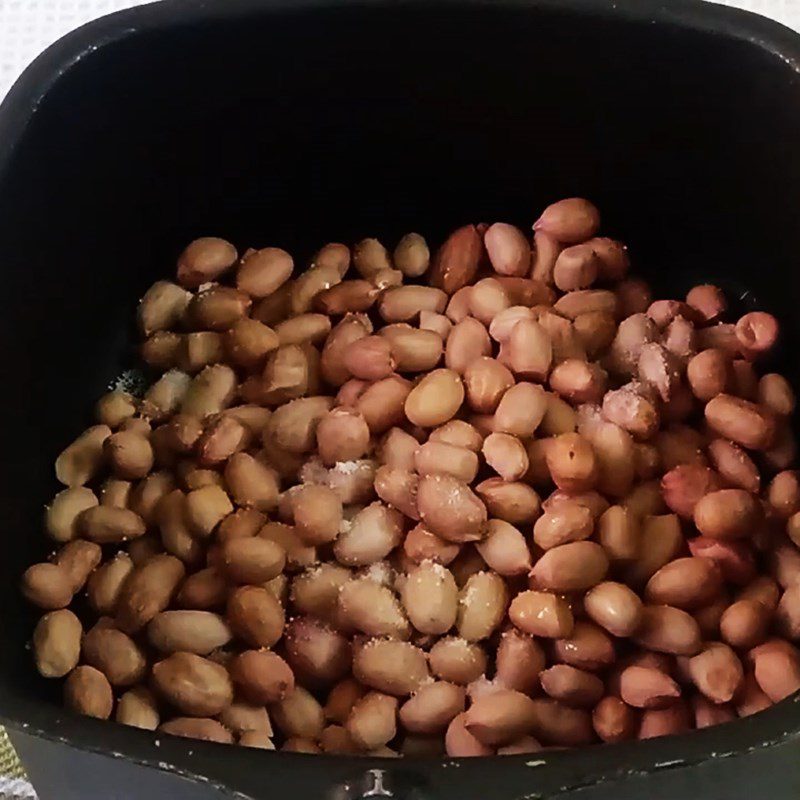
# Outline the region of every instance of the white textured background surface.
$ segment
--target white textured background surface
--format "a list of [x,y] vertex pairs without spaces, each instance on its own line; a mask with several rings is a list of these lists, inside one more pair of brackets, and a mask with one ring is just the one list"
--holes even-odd
[[[0,100],[5,95],[8,89],[22,70],[38,53],[65,33],[85,22],[116,10],[142,4],[144,0],[0,0]],[[719,0],[724,4],[748,9],[776,19],[800,31],[800,0]]]

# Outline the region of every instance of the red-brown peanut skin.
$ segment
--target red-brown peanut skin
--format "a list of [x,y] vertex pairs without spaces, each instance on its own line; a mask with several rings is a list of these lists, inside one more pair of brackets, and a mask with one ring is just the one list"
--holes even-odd
[[489,516],[504,520],[515,526],[521,526],[533,522],[540,513],[541,502],[539,497],[533,488],[522,482],[506,482],[501,477],[487,479],[476,486],[475,491],[486,506]]
[[624,576],[627,583],[637,587],[642,585],[661,567],[680,554],[685,544],[681,527],[676,515],[663,514],[643,517],[639,545],[638,557],[625,571]]
[[720,634],[723,641],[735,648],[749,649],[762,643],[766,638],[771,617],[771,609],[756,600],[740,599],[726,608],[720,620]]
[[625,507],[617,505],[609,508],[604,512],[598,521],[598,540],[605,550],[609,558],[613,562],[629,563],[637,558],[640,549],[641,525],[638,516]]
[[379,380],[392,374],[397,364],[392,356],[390,342],[384,337],[373,335],[361,338],[352,343],[344,350],[343,357],[344,365],[351,375],[357,378],[369,381]]
[[465,394],[463,384],[458,374],[451,369],[439,369],[428,373],[411,391],[405,401],[405,415],[414,424],[423,427],[435,427],[443,424],[453,417],[463,402]]
[[546,592],[532,591],[523,591],[514,597],[509,608],[509,617],[512,623],[520,630],[531,635],[548,638],[562,638],[568,636],[573,632],[574,618],[568,603],[560,596]]
[[446,315],[453,325],[457,324],[465,319],[469,317],[469,302],[472,286],[466,286],[456,290],[448,302],[445,312]]
[[398,600],[390,588],[367,577],[350,580],[340,588],[338,599],[338,618],[344,627],[351,627],[369,636],[386,636],[390,638],[408,639],[410,635],[410,627]]
[[737,714],[741,718],[746,717],[764,710],[770,707],[773,703],[761,689],[758,684],[753,672],[749,671],[745,675],[744,681],[739,693],[733,704]]
[[531,567],[531,556],[524,536],[518,529],[503,520],[493,519],[488,521],[486,538],[476,544],[476,548],[491,569],[503,576],[521,575],[528,573]]
[[185,568],[178,559],[170,555],[156,555],[141,566],[134,570],[123,585],[117,605],[116,625],[126,633],[136,633],[153,618],[167,607],[173,595],[185,574]]
[[684,519],[692,519],[698,502],[709,493],[714,492],[722,488],[718,474],[709,468],[698,464],[680,464],[662,476],[661,481],[662,495],[667,506],[675,513]]
[[645,588],[645,598],[649,603],[668,605],[687,610],[704,606],[714,601],[722,589],[722,573],[713,560],[700,557],[677,558],[659,569],[649,580]]
[[427,441],[444,443],[468,449],[476,453],[480,451],[483,440],[481,433],[471,424],[462,420],[454,419],[432,431]]
[[609,561],[602,547],[594,542],[580,541],[565,544],[548,550],[534,565],[530,574],[533,585],[550,591],[561,592],[584,591],[600,583],[608,571]]
[[800,481],[798,481],[798,474],[792,470],[784,470],[774,476],[767,487],[767,501],[769,508],[778,518],[787,520],[800,510]]
[[453,232],[436,253],[429,274],[430,285],[440,288],[450,296],[461,288],[472,282],[477,271],[483,252],[483,245],[480,233],[474,225],[466,225]]
[[694,523],[700,533],[711,538],[734,539],[751,536],[764,515],[758,502],[750,493],[737,489],[723,489],[705,495],[697,503],[694,510]]
[[147,663],[144,651],[128,636],[115,628],[95,626],[84,635],[81,647],[83,661],[100,670],[114,687],[128,687],[140,682],[147,672]]
[[379,435],[385,432],[395,425],[401,424],[404,420],[404,406],[413,384],[399,376],[393,375],[369,385],[358,397],[355,403],[355,407],[364,418],[372,434]]
[[784,648],[773,647],[769,648],[768,643],[760,646],[750,653],[753,663],[755,679],[759,687],[769,700],[775,703],[779,702],[800,689],[800,658],[795,648],[788,645]]
[[438,473],[451,475],[467,484],[473,483],[479,468],[479,463],[477,455],[467,448],[455,446],[442,442],[429,441],[422,445],[418,445],[413,458],[412,470],[415,467],[420,475],[434,474]]
[[543,749],[541,744],[532,736],[524,736],[508,745],[497,748],[497,756],[508,755],[520,755],[538,752]]
[[460,594],[456,625],[460,636],[467,641],[473,642],[488,638],[498,627],[502,621],[508,606],[508,588],[501,577],[492,572],[481,571],[470,576],[462,588]]
[[474,701],[466,713],[465,724],[466,730],[485,745],[494,746],[507,744],[531,732],[535,724],[535,708],[531,699],[520,692],[504,689],[499,689]]
[[499,359],[508,366],[515,375],[520,378],[540,382],[546,379],[553,361],[553,351],[552,342],[547,332],[541,324],[533,319],[521,319],[513,327],[507,341],[501,347]]
[[382,294],[379,304],[379,312],[382,318],[387,322],[393,323],[409,321],[417,317],[420,311],[424,309],[438,313],[444,312],[447,301],[446,295],[438,289],[430,286],[406,285],[390,289]]
[[413,733],[424,734],[431,734],[444,731],[458,714],[464,713],[465,705],[465,688],[447,682],[439,681],[421,687],[419,691],[399,708],[399,718],[404,729]]
[[392,427],[379,442],[376,453],[378,460],[380,464],[407,471],[413,471],[415,467],[415,455],[420,446],[419,441],[410,434],[398,427]]
[[[301,686],[295,686],[294,690],[290,692],[279,702],[272,705],[270,709],[270,715],[272,720],[281,732],[290,740],[296,737],[314,741],[318,740],[324,727],[324,716],[322,708],[314,696]],[[284,747],[290,744],[288,740]]]
[[327,696],[327,700],[324,709],[325,719],[342,724],[346,721],[356,701],[366,693],[366,689],[351,677],[347,677],[333,686]]
[[466,318],[454,325],[448,337],[445,348],[445,363],[447,367],[459,374],[463,375],[470,364],[482,356],[490,356],[492,351],[490,337],[485,327],[477,320],[471,317]]
[[592,708],[602,698],[604,691],[604,685],[601,679],[589,672],[564,664],[557,664],[543,671],[540,676],[542,688],[546,694],[573,707],[585,707]]
[[629,666],[622,673],[620,677],[620,689],[622,700],[635,708],[650,709],[664,708],[672,704],[675,698],[680,697],[681,691],[676,682],[667,674],[657,669],[639,666]]
[[514,305],[496,314],[489,326],[489,333],[492,339],[501,344],[507,342],[516,323],[522,320],[526,320],[535,319],[535,315],[529,307]]
[[709,284],[694,286],[687,294],[686,299],[686,303],[700,314],[703,319],[706,323],[715,321],[727,310],[727,304],[723,291],[716,286]]
[[407,642],[373,639],[355,648],[353,659],[353,674],[361,683],[378,691],[400,697],[412,694],[428,679],[429,675],[425,652]]
[[692,555],[708,558],[716,562],[720,569],[725,580],[740,585],[744,584],[752,579],[755,573],[755,561],[752,548],[748,542],[741,540],[724,540],[707,537],[699,536],[687,542]]
[[554,482],[559,489],[569,493],[576,493],[589,490],[594,487],[597,476],[597,465],[593,449],[589,442],[577,433],[566,433],[559,436],[554,437],[546,452],[546,461]]
[[617,697],[609,695],[603,698],[594,708],[592,714],[592,723],[595,733],[602,742],[611,743],[631,740],[635,738],[638,729],[639,721],[637,712]]
[[780,633],[788,639],[794,641],[800,638],[800,585],[794,584],[788,587],[781,597],[775,613],[776,621],[776,626]]
[[450,564],[458,555],[461,548],[460,544],[448,542],[427,529],[421,524],[416,526],[407,533],[403,545],[404,555],[413,562],[419,564],[427,560],[444,565]]
[[545,653],[535,638],[513,628],[501,632],[496,654],[496,668],[494,682],[507,688],[533,695],[539,684],[539,676],[545,666]]
[[234,683],[252,703],[265,704],[278,702],[294,689],[295,679],[290,667],[279,655],[266,650],[247,650],[234,657],[229,666],[229,672]]
[[670,606],[644,606],[642,623],[634,639],[640,645],[657,652],[693,656],[701,649],[701,636],[696,621],[686,612]]
[[421,235],[412,232],[402,237],[393,251],[393,261],[396,267],[407,277],[419,277],[427,271],[429,265],[430,255],[429,249],[425,240]]
[[507,293],[498,280],[490,277],[478,281],[472,288],[469,295],[469,307],[471,316],[488,326],[497,314],[508,308],[511,304]]
[[397,698],[377,692],[369,692],[363,697],[357,700],[345,724],[346,729],[354,743],[362,750],[370,750],[384,745],[396,735]]
[[766,450],[774,443],[776,432],[776,423],[773,414],[752,402],[721,393],[708,402],[704,412],[707,423],[716,433],[737,443],[748,449],[759,450]]
[[[339,534],[343,515],[342,503],[336,492],[327,486],[315,485],[304,485],[292,488],[289,500],[296,533],[306,545],[321,545],[334,541]],[[254,583],[259,581],[248,581]]]
[[529,466],[528,454],[525,447],[517,437],[504,433],[490,433],[483,442],[482,453],[486,463],[506,481],[514,481],[520,479],[527,473]]
[[533,226],[534,231],[547,233],[563,244],[576,244],[587,240],[596,234],[600,224],[600,215],[598,209],[588,200],[576,197],[558,201],[548,206]]
[[589,744],[595,741],[595,737],[590,713],[583,709],[574,709],[556,700],[549,698],[535,698],[531,701],[534,713],[534,723],[532,731],[535,738],[543,744],[557,746],[572,747],[584,744]]
[[627,431],[638,441],[645,441],[652,437],[659,427],[660,419],[658,410],[654,403],[647,397],[639,393],[638,388],[635,384],[627,384],[619,389],[606,392],[602,398],[602,411],[605,418]]
[[468,366],[464,374],[467,402],[476,413],[485,414],[494,413],[504,393],[514,385],[514,378],[509,369],[495,359],[484,357],[480,357]]
[[217,566],[222,573],[230,582],[238,584],[252,584],[265,583],[278,575],[283,571],[286,561],[286,553],[280,545],[273,541],[258,537],[248,537],[231,540],[223,544],[221,549],[220,562]]
[[511,434],[520,437],[527,437],[532,436],[543,420],[547,407],[547,395],[539,385],[523,381],[518,383],[507,390],[500,400],[494,415],[493,427],[495,432]]
[[553,654],[554,660],[585,670],[596,671],[608,666],[616,660],[616,651],[614,641],[603,629],[589,621],[578,619],[574,624],[572,632],[564,638],[557,639],[553,644]]
[[599,261],[591,244],[585,243],[565,248],[556,259],[553,275],[555,286],[562,291],[570,291],[588,288],[597,279],[599,268]]
[[728,390],[732,384],[733,376],[730,357],[720,349],[711,348],[700,352],[689,361],[686,368],[687,379],[695,397],[701,401],[706,402]]
[[199,656],[186,653],[177,653],[153,666],[152,674],[153,684],[156,691],[182,713],[195,716],[214,716],[226,708],[233,701],[233,686],[225,668]]
[[485,570],[487,565],[483,559],[472,544],[463,545],[458,555],[450,565],[450,569],[454,576],[459,587],[463,588],[471,577],[476,574]]
[[585,595],[583,602],[585,612],[596,623],[613,635],[621,637],[627,637],[632,635],[637,631],[642,619],[642,602],[637,594],[624,584],[609,581],[598,584]]
[[531,273],[532,278],[549,285],[553,283],[553,272],[555,261],[562,247],[556,238],[543,230],[534,231]]
[[714,703],[725,703],[730,701],[737,693],[742,683],[744,675],[742,664],[738,657],[729,646],[718,642],[706,644],[704,650],[689,660],[689,673],[693,682],[701,693]]
[[334,408],[320,419],[316,432],[316,439],[320,456],[326,465],[332,466],[338,462],[344,462],[361,459],[369,450],[370,430],[362,415],[353,409],[341,408]]
[[691,705],[694,716],[695,727],[699,730],[715,725],[721,724],[735,720],[737,717],[736,711],[732,708],[730,704],[716,704],[711,702],[703,696],[698,694],[691,697]]
[[[796,397],[794,391],[788,381],[782,375],[775,373],[769,373],[761,377],[758,383],[756,394],[759,404],[768,409],[778,416],[790,416],[796,408]],[[746,399],[754,399],[752,396]]]
[[68,676],[64,684],[64,702],[67,708],[80,714],[100,719],[108,719],[112,713],[114,701],[112,688],[102,672],[90,666],[83,665],[75,668]]
[[424,524],[435,533],[448,541],[459,542],[478,541],[484,537],[487,518],[486,508],[483,503],[466,484],[448,475],[427,475],[420,479],[417,491],[417,505],[420,517]]
[[[419,520],[420,516],[418,505],[419,478],[416,473],[383,465],[375,472],[374,486],[375,492],[380,499],[412,519]],[[438,479],[450,476],[436,475],[428,477]]]
[[[252,251],[244,256],[237,272],[236,281],[237,287],[254,297],[265,297],[273,293],[290,278],[293,268],[293,260],[289,253],[279,248],[269,247],[260,250]],[[201,283],[210,279],[206,277]],[[179,279],[181,273],[179,265]]]
[[409,570],[401,592],[403,606],[414,628],[424,634],[440,635],[446,633],[455,624],[458,610],[458,588],[451,572],[440,564],[427,560]]
[[434,644],[429,653],[430,670],[438,679],[461,685],[466,685],[479,678],[486,671],[487,663],[486,653],[478,643],[471,643],[457,637],[442,637]]
[[264,588],[255,586],[242,586],[232,592],[229,597],[227,605],[227,617],[230,625],[238,637],[251,646],[271,648],[280,638],[283,632],[285,617],[283,608],[270,591]]
[[549,378],[549,385],[552,390],[566,401],[574,405],[582,403],[596,403],[601,401],[605,393],[607,385],[607,374],[599,365],[578,359],[566,359],[554,367]]
[[498,222],[491,225],[484,233],[484,244],[490,261],[496,273],[503,275],[524,276],[530,271],[531,247],[529,242],[519,229],[506,223]]
[[346,530],[341,533],[334,544],[334,554],[337,561],[346,566],[366,566],[384,558],[402,541],[403,529],[403,516],[399,511],[376,501],[358,512]]
[[326,623],[310,617],[296,617],[287,624],[283,637],[287,661],[297,677],[298,681],[313,688],[327,687],[341,679],[347,674],[351,660],[351,645],[345,636]]
[[638,736],[640,740],[681,733],[690,730],[691,722],[690,712],[683,700],[679,700],[664,709],[654,709],[643,711]]
[[635,478],[636,464],[636,447],[641,448],[645,445],[635,443],[629,433],[613,423],[601,423],[585,431],[581,428],[580,433],[587,438],[594,452],[596,464],[596,486],[599,492],[614,498],[625,497],[630,491]]
[[34,631],[32,642],[37,669],[42,676],[49,678],[57,678],[64,677],[76,667],[79,661],[81,650],[82,625],[75,614],[67,609],[60,609],[44,615],[38,622]]
[[493,748],[480,742],[466,727],[466,713],[457,715],[448,726],[445,737],[446,754],[451,757],[465,757],[488,756],[495,754]]
[[775,344],[779,335],[779,326],[775,317],[765,312],[756,311],[746,314],[736,323],[735,332],[736,338],[745,355],[749,358],[753,358],[771,349]]

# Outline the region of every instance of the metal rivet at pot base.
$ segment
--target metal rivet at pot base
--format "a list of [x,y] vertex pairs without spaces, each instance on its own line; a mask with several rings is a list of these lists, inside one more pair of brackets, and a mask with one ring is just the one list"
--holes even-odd
[[[800,136],[800,47],[796,35],[757,17],[691,0],[533,0],[335,3],[327,0],[194,2],[168,0],[99,21],[73,34],[38,59],[0,107],[0,259],[4,275],[0,335],[9,382],[1,407],[6,421],[0,497],[4,516],[3,646],[0,650],[0,712],[43,800],[99,797],[254,798],[326,797],[345,784],[363,793],[380,787],[399,798],[661,798],[796,797],[800,774],[797,753],[800,711],[794,698],[750,719],[675,738],[495,760],[374,760],[243,751],[149,734],[67,715],[32,672],[25,646],[33,622],[16,594],[16,576],[38,556],[41,504],[54,493],[46,465],[102,388],[128,365],[125,353],[132,340],[119,321],[185,241],[210,230],[235,241],[272,242],[302,255],[335,234],[355,241],[366,233],[393,241],[409,228],[428,231],[433,242],[462,218],[522,219],[554,198],[578,194],[592,197],[604,210],[610,231],[624,235],[659,291],[673,287],[677,271],[748,288],[787,325],[787,352],[799,343],[797,253],[800,248],[794,205],[800,183],[796,144]],[[380,784],[363,782],[371,769],[383,771]],[[781,368],[797,382],[797,365]]]
[[[352,781],[341,785],[333,789],[330,794],[330,800],[367,800],[367,798],[395,798],[399,796],[394,791],[394,785],[398,782],[394,776],[382,769],[369,769]],[[407,786],[403,795],[410,798],[416,796],[421,800],[423,797],[416,788],[410,788],[410,795]]]

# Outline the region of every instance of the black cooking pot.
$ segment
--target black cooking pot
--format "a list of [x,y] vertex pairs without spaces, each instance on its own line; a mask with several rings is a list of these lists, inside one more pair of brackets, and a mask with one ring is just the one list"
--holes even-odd
[[[155,278],[171,273],[180,246],[197,235],[220,234],[242,245],[286,247],[302,259],[325,241],[377,236],[393,241],[410,228],[434,241],[465,220],[510,220],[526,226],[550,200],[576,194],[590,196],[604,212],[604,231],[629,241],[637,269],[673,297],[700,279],[718,282],[746,306],[750,300],[784,320],[789,355],[800,342],[800,38],[778,25],[748,14],[688,0],[457,0],[336,2],[323,0],[168,1],[103,18],[62,39],[28,69],[0,108],[0,232],[3,450],[0,506],[3,510],[2,582],[3,644],[0,650],[0,712],[44,800],[172,798],[395,798],[423,800],[532,800],[536,798],[796,798],[800,789],[800,710],[794,697],[755,717],[681,737],[501,759],[385,760],[270,753],[183,740],[73,716],[60,708],[57,686],[36,677],[26,645],[35,619],[17,595],[21,570],[48,551],[39,526],[43,503],[54,493],[53,457],[88,422],[93,400],[132,360],[132,303]],[[778,364],[796,378],[796,362]]]

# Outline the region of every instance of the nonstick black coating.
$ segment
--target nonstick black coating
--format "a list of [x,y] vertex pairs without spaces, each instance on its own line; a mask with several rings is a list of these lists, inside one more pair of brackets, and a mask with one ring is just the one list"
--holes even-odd
[[[406,230],[419,230],[434,244],[455,224],[501,219],[527,225],[548,201],[577,193],[592,198],[604,212],[603,231],[629,242],[636,267],[662,292],[678,296],[694,281],[711,279],[784,320],[788,375],[798,377],[793,353],[800,339],[798,255],[800,251],[800,42],[790,31],[751,15],[687,0],[531,0],[398,2],[325,0],[166,2],[108,17],[65,38],[31,66],[0,109],[0,340],[3,348],[2,571],[3,644],[0,650],[0,716],[19,736],[31,773],[65,799],[100,775],[125,798],[151,797],[154,769],[137,781],[132,761],[203,779],[196,796],[233,793],[254,798],[395,796],[405,798],[669,797],[744,798],[757,791],[779,798],[797,796],[800,713],[793,699],[750,720],[667,740],[498,760],[391,761],[271,754],[170,739],[75,717],[58,706],[57,687],[36,677],[26,646],[34,618],[17,597],[17,579],[24,567],[49,549],[40,532],[41,507],[55,490],[53,456],[89,421],[93,401],[130,361],[132,309],[150,281],[170,273],[182,244],[199,235],[220,234],[243,246],[279,245],[304,258],[325,241],[378,236],[392,244]],[[79,754],[88,750],[123,757],[124,769],[113,759]],[[36,747],[37,735],[58,742]]]

